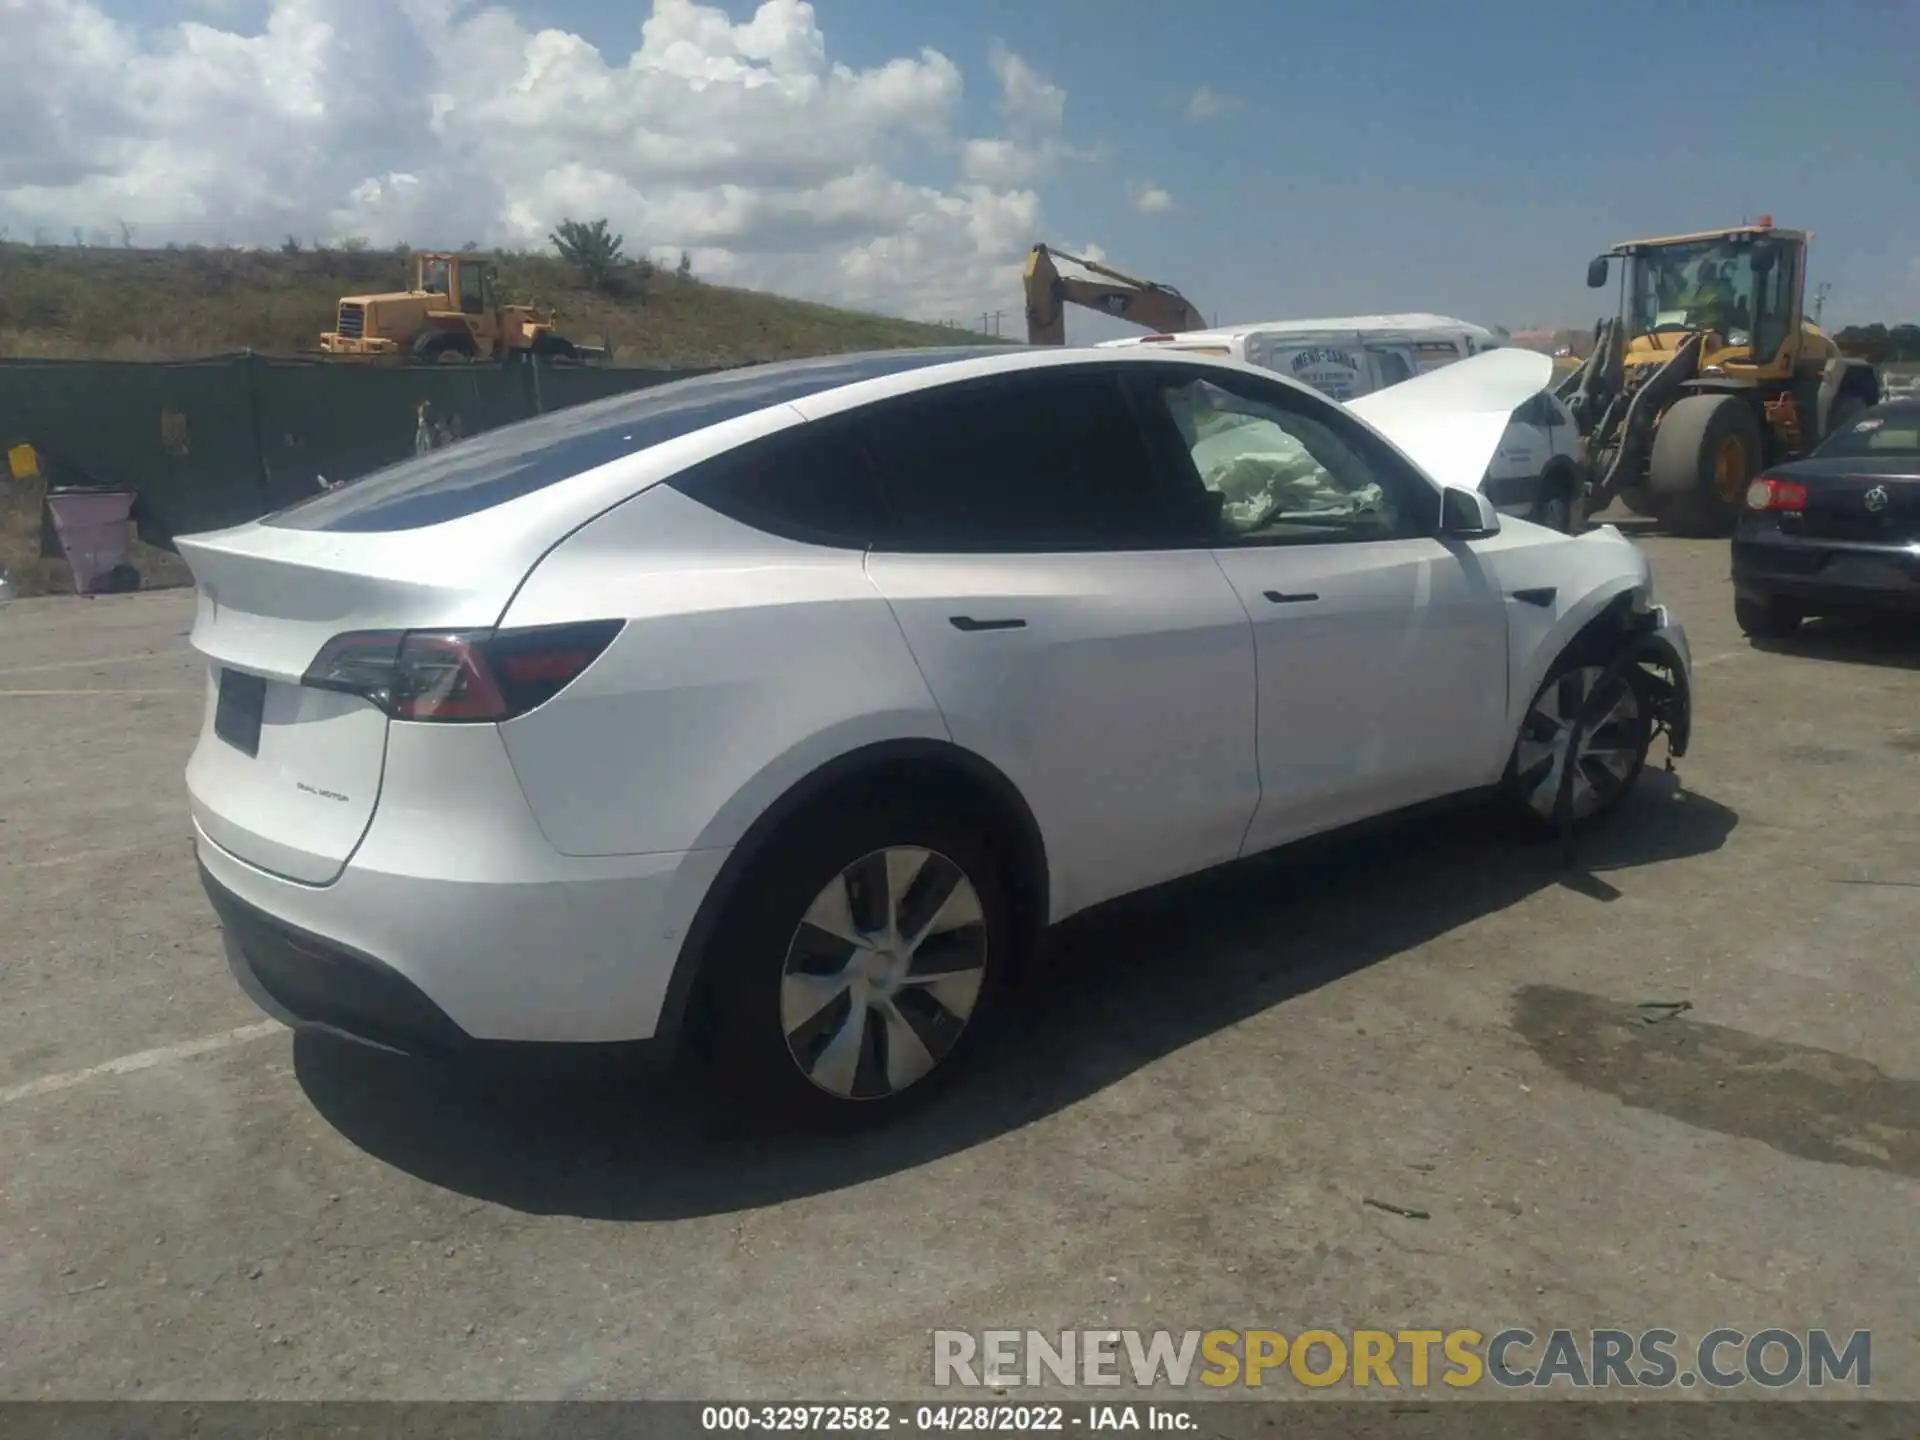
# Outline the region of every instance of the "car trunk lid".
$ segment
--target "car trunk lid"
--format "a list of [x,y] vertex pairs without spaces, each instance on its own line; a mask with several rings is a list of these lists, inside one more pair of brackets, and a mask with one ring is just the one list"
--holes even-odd
[[302,677],[325,643],[339,634],[359,630],[476,630],[492,626],[538,552],[523,534],[508,533],[489,547],[470,534],[460,547],[433,547],[453,562],[424,572],[418,535],[343,535],[252,526],[179,540],[180,553],[194,574],[198,604],[189,644],[208,661],[208,694],[202,733],[186,776],[194,817],[209,840],[263,870],[307,883],[326,883],[338,874],[364,834],[375,811],[385,760],[388,719],[379,708],[356,696],[302,686]]
[[1920,541],[1920,456],[1856,456],[1800,462],[1780,477],[1805,485],[1808,497],[1799,530],[1809,538],[1901,545]]

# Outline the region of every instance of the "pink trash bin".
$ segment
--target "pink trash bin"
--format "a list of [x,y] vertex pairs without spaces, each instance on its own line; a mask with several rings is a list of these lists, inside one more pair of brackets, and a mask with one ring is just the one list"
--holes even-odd
[[85,596],[98,593],[105,588],[101,583],[129,561],[129,522],[136,495],[129,491],[72,491],[48,493],[46,503],[62,549],[71,566],[76,592]]

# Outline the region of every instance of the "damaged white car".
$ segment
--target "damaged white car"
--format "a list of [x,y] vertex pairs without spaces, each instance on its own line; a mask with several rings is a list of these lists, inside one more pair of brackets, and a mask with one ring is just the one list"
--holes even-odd
[[1439,797],[1490,791],[1563,831],[1612,807],[1639,775],[1657,733],[1684,752],[1689,718],[1687,641],[1653,597],[1644,556],[1610,527],[1576,538],[1500,516],[1475,488],[1514,408],[1548,383],[1545,357],[1498,350],[1342,407],[1305,387],[1232,361],[1153,351],[989,348],[821,358],[702,376],[558,413],[418,457],[252,524],[179,541],[200,591],[192,644],[209,662],[205,725],[187,773],[200,865],[241,984],[272,1014],[396,1050],[443,1054],[519,1044],[642,1045],[695,1056],[733,1092],[803,1120],[878,1120],[928,1094],[974,1044],[1044,927],[1089,906],[1300,838]]

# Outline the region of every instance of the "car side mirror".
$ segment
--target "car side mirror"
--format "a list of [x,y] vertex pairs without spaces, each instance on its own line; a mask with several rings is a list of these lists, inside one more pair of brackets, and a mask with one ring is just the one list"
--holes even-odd
[[1480,491],[1450,486],[1442,493],[1441,537],[1456,539],[1477,539],[1492,536],[1500,532],[1500,517],[1492,502]]
[[1609,262],[1607,256],[1600,256],[1591,260],[1587,269],[1586,283],[1587,287],[1597,289],[1603,287],[1607,282],[1609,271]]

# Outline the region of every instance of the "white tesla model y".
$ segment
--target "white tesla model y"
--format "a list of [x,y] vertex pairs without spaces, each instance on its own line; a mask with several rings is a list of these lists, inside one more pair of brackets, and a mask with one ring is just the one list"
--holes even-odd
[[1610,808],[1636,779],[1656,733],[1683,752],[1689,720],[1687,641],[1652,598],[1645,557],[1609,526],[1576,538],[1497,515],[1474,488],[1514,409],[1547,383],[1548,359],[1502,350],[1346,405],[1237,362],[1153,352],[992,347],[834,357],[740,369],[642,390],[493,432],[391,467],[256,522],[179,541],[199,588],[192,644],[209,664],[205,724],[187,772],[199,862],[239,980],[271,1014],[405,1052],[439,1053],[508,1042],[641,1042],[698,1056],[732,1087],[798,1119],[880,1119],[928,1092],[968,1050],[1046,925],[1095,904],[1309,835],[1448,795],[1503,791],[1519,809],[1569,828]]

